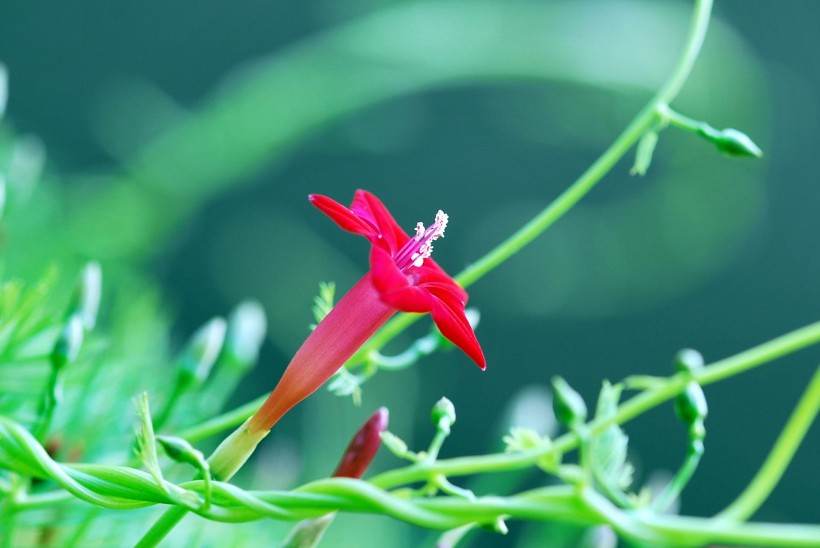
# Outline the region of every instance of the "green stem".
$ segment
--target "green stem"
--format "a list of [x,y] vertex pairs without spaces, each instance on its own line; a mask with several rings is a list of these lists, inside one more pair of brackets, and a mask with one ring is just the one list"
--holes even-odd
[[652,509],[657,512],[664,512],[679,496],[694,474],[698,467],[703,454],[703,449],[698,450],[691,450],[688,452],[684,462],[678,471],[663,491],[654,502],[652,505]]
[[[612,168],[656,120],[659,107],[672,101],[688,77],[702,45],[708,26],[712,4],[712,0],[696,0],[694,13],[684,51],[672,75],[658,93],[629,125],[609,148],[583,174],[548,207],[503,243],[465,270],[457,279],[463,286],[468,286],[505,261],[534,239],[561,217],[592,189]],[[178,507],[168,512],[157,522],[140,542],[139,546],[149,546],[158,542],[170,531],[187,511]],[[365,353],[374,349],[379,349],[414,320],[405,315],[391,322],[362,349]]]
[[[681,392],[689,380],[693,379],[702,385],[707,385],[738,374],[809,346],[820,343],[820,321],[709,365],[693,373],[680,373],[666,379],[656,386],[642,392],[620,405],[613,415],[604,419],[596,419],[589,423],[590,432],[597,434],[613,424],[622,424],[671,399]],[[384,488],[425,480],[438,473],[453,476],[514,470],[533,466],[545,455],[566,453],[578,446],[578,437],[570,433],[557,438],[550,447],[523,452],[498,454],[441,460],[431,463],[419,463],[400,469],[386,472],[372,478],[371,482]]]
[[678,128],[695,133],[700,133],[705,131],[709,128],[713,129],[709,124],[689,117],[682,114],[667,106],[659,111],[662,121],[670,124]]
[[265,394],[232,410],[215,417],[198,425],[186,429],[176,435],[192,443],[200,441],[226,430],[240,425],[257,411],[269,396]]
[[[220,481],[228,481],[244,464],[253,452],[260,441],[269,434],[267,429],[263,431],[251,429],[247,423],[237,429],[221,443],[208,459],[211,474],[214,479]],[[172,506],[161,517],[149,530],[138,543],[138,547],[156,546],[165,537],[188,512],[188,508],[181,506]],[[208,497],[210,498],[211,483],[209,479],[207,483]]]
[[179,374],[171,392],[164,406],[153,421],[153,427],[158,431],[167,423],[186,388]]
[[135,548],[148,548],[158,545],[177,524],[187,515],[188,510],[180,506],[174,506],[166,511],[153,525],[145,535],[135,544]]
[[44,441],[50,429],[54,414],[59,398],[61,376],[61,371],[59,368],[52,366],[41,404],[38,420],[32,431],[33,435],[40,441]]
[[[507,239],[457,275],[456,279],[462,286],[467,287],[504,262],[532,241],[559,219],[593,188],[656,121],[667,109],[668,104],[675,98],[690,73],[704,40],[710,17],[712,0],[697,0],[684,51],[670,77],[661,89],[639,113],[606,151],[568,188],[540,213]],[[419,319],[422,315],[402,313],[396,316],[377,332],[348,362],[347,366],[351,367],[366,362],[370,353],[379,350]],[[181,436],[189,441],[203,439],[219,431],[238,425],[254,413],[266,398],[262,397],[230,412],[185,431]]]
[[[712,0],[696,0],[694,11],[684,51],[670,77],[660,90],[595,162],[569,187],[542,211],[503,242],[454,277],[462,286],[467,287],[504,262],[534,240],[578,203],[616,164],[641,137],[658,119],[677,95],[691,72],[704,40],[710,19]],[[419,316],[404,313],[395,317],[368,341],[350,360],[349,365],[356,365],[363,362],[369,352],[380,349],[420,318]]]
[[759,471],[741,494],[725,509],[716,516],[719,518],[743,521],[749,518],[763,503],[779,482],[814,420],[820,411],[820,367],[818,367],[804,393]]

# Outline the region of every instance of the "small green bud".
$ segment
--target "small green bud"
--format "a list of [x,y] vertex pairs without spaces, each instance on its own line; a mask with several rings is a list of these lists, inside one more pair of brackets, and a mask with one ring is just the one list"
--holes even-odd
[[505,522],[502,518],[498,517],[493,520],[493,521],[480,524],[481,528],[489,532],[505,535],[508,533],[508,528]]
[[84,332],[82,320],[79,315],[74,314],[69,317],[59,335],[51,354],[51,360],[52,366],[56,369],[60,369],[69,363],[73,362],[76,358],[82,345]]
[[86,265],[81,273],[80,278],[75,290],[69,310],[70,315],[76,314],[80,316],[85,330],[91,330],[95,326],[101,297],[102,275],[100,265],[94,261]]
[[454,406],[450,400],[443,396],[434,406],[431,413],[431,421],[437,426],[443,423],[448,427],[452,426],[456,420],[456,412]]
[[408,446],[406,442],[388,430],[380,433],[380,437],[383,445],[392,453],[399,458],[407,458],[410,454]]
[[207,378],[224,342],[226,330],[226,322],[221,318],[214,318],[204,325],[192,335],[178,359],[179,374],[185,383],[194,384],[202,384]]
[[556,417],[560,423],[566,427],[571,427],[579,422],[585,422],[587,415],[587,408],[581,396],[561,377],[556,376],[552,380],[554,394],[553,403],[553,407]]
[[760,158],[763,154],[762,150],[744,133],[736,129],[728,128],[721,130],[718,134],[717,138],[713,141],[719,150],[725,154],[735,157],[751,157]]
[[704,367],[704,358],[698,351],[686,348],[679,351],[675,356],[673,360],[673,366],[677,372],[687,372],[692,373]]
[[703,122],[698,130],[698,134],[715,144],[719,151],[729,156],[736,157],[751,157],[760,158],[763,154],[762,150],[744,133],[738,130],[731,128],[720,130],[716,129]]
[[704,420],[708,414],[708,409],[704,393],[700,385],[693,381],[687,383],[684,391],[676,397],[675,404],[675,410],[677,415],[681,421],[688,425],[693,425]]
[[176,462],[184,463],[201,469],[206,461],[203,453],[195,448],[188,442],[181,438],[163,435],[157,435],[156,439],[164,449],[169,458]]
[[267,326],[266,316],[261,305],[255,301],[246,301],[239,304],[233,311],[229,317],[224,349],[225,354],[227,358],[226,363],[233,367],[243,371],[253,366],[257,361],[259,351],[266,334]]

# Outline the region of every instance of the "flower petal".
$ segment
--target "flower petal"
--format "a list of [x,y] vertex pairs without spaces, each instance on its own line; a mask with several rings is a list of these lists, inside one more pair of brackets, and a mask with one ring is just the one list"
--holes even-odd
[[341,204],[330,198],[322,195],[312,194],[308,196],[312,204],[329,217],[341,228],[355,234],[361,235],[367,238],[374,243],[378,240],[379,234],[378,227],[370,214],[366,217],[350,210]]
[[486,360],[474,332],[465,315],[463,306],[456,302],[447,302],[448,299],[434,298],[432,312],[433,319],[441,333],[469,356],[483,371],[486,367]]
[[408,271],[410,279],[412,280],[414,285],[422,286],[432,291],[447,291],[460,301],[463,307],[466,303],[468,299],[468,294],[456,281],[431,259],[425,259],[424,264],[420,267],[412,268]]
[[373,246],[370,253],[371,274],[373,283],[383,302],[399,310],[406,312],[422,313],[431,311],[433,304],[433,297],[426,289],[412,285],[406,276],[399,270],[390,254],[379,246]]
[[391,252],[395,253],[409,238],[406,232],[400,227],[384,204],[373,194],[363,190],[358,190],[354,199],[354,204],[352,208],[357,206],[357,200],[366,205],[367,210],[378,228],[380,233],[385,240]]

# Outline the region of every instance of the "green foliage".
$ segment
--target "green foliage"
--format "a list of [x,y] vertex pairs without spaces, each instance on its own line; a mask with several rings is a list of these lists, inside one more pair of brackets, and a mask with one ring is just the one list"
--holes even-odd
[[[634,472],[634,468],[627,458],[628,438],[620,427],[613,423],[598,434],[593,435],[590,440],[590,461],[595,477],[602,485],[605,491],[619,493],[623,495],[632,484]],[[621,385],[613,385],[605,380],[598,398],[595,417],[596,421],[604,422],[612,420],[618,408],[621,393],[623,389]]]
[[319,292],[314,298],[314,303],[312,308],[312,312],[317,325],[319,323],[330,313],[334,305],[335,289],[335,282],[322,282],[319,286]]
[[531,429],[519,427],[513,427],[508,435],[504,436],[503,441],[505,445],[505,452],[523,452],[536,451],[542,454],[535,463],[539,468],[547,473],[556,474],[560,462],[561,454],[557,451],[553,450],[552,445],[552,441],[548,437],[539,435],[538,433]]
[[653,155],[658,141],[658,133],[654,130],[648,130],[640,139],[637,146],[635,160],[633,166],[629,172],[633,175],[638,175],[642,176],[646,174],[651,164]]
[[[330,83],[334,65],[316,52],[334,52],[341,35],[378,57],[383,47],[362,37],[383,34],[410,12],[400,10],[347,27],[293,52],[287,61],[259,68],[216,105],[210,105],[145,150],[124,176],[100,193],[72,194],[74,211],[62,204],[64,186],[42,179],[45,155],[41,143],[0,126],[0,216],[8,225],[12,253],[4,255],[2,267],[14,275],[0,282],[0,526],[7,542],[47,542],[84,545],[94,531],[117,530],[117,539],[131,543],[147,530],[147,519],[117,516],[100,509],[127,511],[168,504],[174,517],[191,511],[208,520],[237,523],[260,519],[307,520],[335,511],[383,514],[424,528],[455,531],[445,538],[461,539],[467,530],[507,531],[506,518],[610,527],[631,542],[657,545],[666,543],[807,544],[819,537],[818,527],[659,516],[692,476],[702,452],[706,404],[701,387],[820,341],[820,325],[815,324],[709,367],[692,351],[677,357],[678,373],[669,377],[633,376],[625,383],[603,384],[592,421],[582,397],[559,376],[554,379],[556,416],[571,431],[555,440],[516,426],[504,438],[505,452],[440,460],[439,453],[455,422],[455,407],[443,397],[432,410],[435,433],[426,451],[412,452],[404,441],[388,431],[381,434],[384,445],[408,466],[394,468],[367,481],[334,479],[312,481],[289,490],[247,490],[211,479],[208,459],[179,432],[194,429],[201,440],[241,423],[253,413],[254,403],[219,414],[236,386],[255,365],[268,323],[260,304],[251,301],[238,304],[227,320],[212,319],[180,346],[172,336],[167,308],[142,264],[157,252],[153,244],[217,191],[324,121],[424,87],[528,72],[516,64],[522,48],[484,48],[476,40],[460,41],[449,72],[438,58],[431,62],[422,43],[400,44],[392,59],[412,68],[383,89],[339,93]],[[645,174],[651,163],[660,130],[669,123],[700,134],[730,156],[761,156],[761,150],[744,134],[734,129],[718,130],[678,114],[669,107],[692,68],[709,20],[710,2],[700,1],[682,59],[668,83],[597,162],[539,215],[458,276],[467,287],[521,250],[568,211],[637,143],[634,173]],[[619,424],[671,399],[691,431],[686,461],[655,505],[631,494],[634,470],[627,457],[628,439]],[[330,383],[331,391],[361,400],[361,384],[378,371],[399,371],[451,345],[435,328],[395,356],[383,355],[384,346],[412,323],[414,316],[398,316],[366,345]],[[820,375],[812,381],[768,463],[734,506],[746,518],[767,498],[820,407]],[[535,466],[553,476],[548,486],[505,494],[456,486],[453,478],[529,471]],[[411,8],[442,15],[482,14],[497,23],[497,5],[446,3]],[[299,116],[276,116],[294,105],[278,94],[286,92],[299,99],[316,87],[334,92]],[[577,77],[578,64],[539,58],[539,70],[559,80]],[[335,284],[321,284],[312,309],[317,323],[333,310]],[[486,30],[482,17],[432,17],[445,28]],[[262,113],[282,124],[265,124],[247,139],[248,118],[257,119]],[[125,401],[135,393],[138,418],[132,456],[129,447],[134,419]],[[162,520],[145,538],[159,540],[175,522]],[[0,64],[0,116],[6,104],[6,72]],[[100,254],[109,287],[103,288],[100,262],[82,264],[80,258]],[[227,125],[245,138],[226,144],[219,136]],[[504,13],[520,22],[529,22],[527,7]],[[625,385],[642,393],[621,405]],[[370,60],[354,66],[359,73],[373,70]],[[579,464],[562,460],[577,447]],[[148,394],[161,410],[152,419]],[[45,270],[53,260],[64,272]],[[48,272],[38,283],[31,272]],[[491,68],[475,72],[485,58]],[[627,74],[620,83],[638,83]],[[344,80],[355,79],[345,68]],[[107,221],[119,230],[105,230]]]
[[135,405],[139,419],[139,425],[137,429],[134,444],[134,452],[141,463],[148,471],[160,487],[164,487],[164,480],[159,461],[157,450],[157,444],[150,412],[147,393],[143,393],[134,400]]

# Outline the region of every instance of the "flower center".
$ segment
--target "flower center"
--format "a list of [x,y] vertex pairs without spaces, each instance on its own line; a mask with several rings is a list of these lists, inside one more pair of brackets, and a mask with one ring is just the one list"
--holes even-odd
[[431,256],[433,249],[432,242],[443,236],[448,222],[448,215],[439,209],[436,215],[433,223],[425,229],[424,225],[420,222],[417,223],[415,236],[409,239],[397,253],[394,258],[397,267],[403,272],[412,266],[419,267],[423,266],[423,261]]

